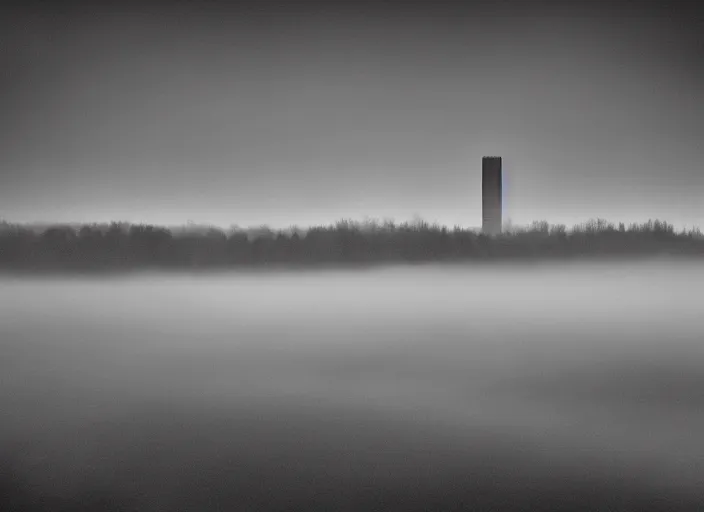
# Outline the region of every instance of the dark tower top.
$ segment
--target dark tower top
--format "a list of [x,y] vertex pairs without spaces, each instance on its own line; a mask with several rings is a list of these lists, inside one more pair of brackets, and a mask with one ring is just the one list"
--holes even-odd
[[502,158],[495,156],[482,157],[482,213],[483,217],[482,228],[482,232],[488,235],[497,235],[501,233],[502,223]]

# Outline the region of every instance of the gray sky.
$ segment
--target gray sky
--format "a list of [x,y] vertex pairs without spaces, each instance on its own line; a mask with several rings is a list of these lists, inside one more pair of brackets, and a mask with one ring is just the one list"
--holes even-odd
[[628,221],[659,217],[679,225],[704,224],[704,82],[701,14],[674,6],[637,8],[628,3],[520,2],[451,3],[447,2],[291,2],[229,2],[86,4],[57,2],[8,11],[2,29],[0,96],[0,217],[13,221],[91,221],[122,220],[171,224],[191,221],[228,225],[329,223],[343,217],[392,217],[402,221],[416,214],[445,224],[480,225],[481,156],[504,156],[505,215],[520,225],[538,219],[569,224],[594,217]]

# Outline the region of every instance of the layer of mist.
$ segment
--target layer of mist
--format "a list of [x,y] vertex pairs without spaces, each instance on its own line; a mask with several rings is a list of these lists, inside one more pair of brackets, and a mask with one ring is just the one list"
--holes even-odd
[[507,510],[695,510],[703,508],[704,441],[704,348],[702,344],[702,307],[696,283],[704,282],[704,267],[699,264],[650,262],[468,267],[397,267],[359,271],[183,274],[147,274],[106,277],[1,278],[0,285],[0,497],[2,510]]

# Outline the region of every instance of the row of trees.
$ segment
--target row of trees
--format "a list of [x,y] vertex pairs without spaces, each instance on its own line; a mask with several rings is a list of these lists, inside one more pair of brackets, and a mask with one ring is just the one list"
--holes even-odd
[[257,230],[185,229],[169,229],[157,226],[114,223],[108,225],[50,226],[37,230],[28,226],[0,224],[0,269],[39,269],[176,268],[250,266],[273,264],[301,265],[331,263],[419,262],[535,258],[568,258],[590,256],[645,256],[662,254],[704,256],[704,237],[698,229],[677,232],[672,225],[662,221],[650,221],[643,224],[617,225],[598,219],[568,229],[563,225],[551,225],[546,222],[536,222],[527,227],[509,228],[500,236],[489,237],[473,230],[456,227],[452,229],[420,221],[402,223],[369,221],[359,222],[344,220],[330,226],[317,226],[304,231],[298,230],[275,231],[264,227]]

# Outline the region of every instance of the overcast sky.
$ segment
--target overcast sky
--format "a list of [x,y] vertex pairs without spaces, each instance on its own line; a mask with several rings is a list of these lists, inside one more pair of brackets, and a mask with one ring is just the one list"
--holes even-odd
[[444,2],[263,2],[82,3],[53,2],[3,13],[0,88],[0,217],[12,221],[126,221],[177,224],[191,220],[200,223],[283,226],[333,222],[341,217],[392,217],[403,221],[415,215],[451,225],[479,226],[481,215],[481,156],[504,156],[505,215],[519,225],[539,218],[568,224],[594,217],[628,221],[659,217],[677,224],[704,224],[704,28],[698,10],[652,2]]

